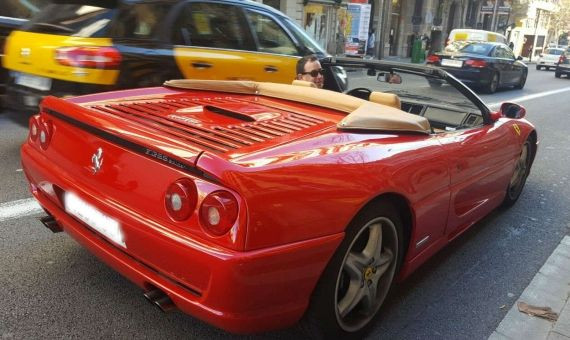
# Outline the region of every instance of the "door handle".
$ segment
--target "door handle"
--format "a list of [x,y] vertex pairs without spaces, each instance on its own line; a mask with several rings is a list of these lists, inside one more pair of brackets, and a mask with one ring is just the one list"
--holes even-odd
[[278,71],[278,68],[277,67],[268,65],[264,67],[265,72],[272,73],[274,73]]
[[192,65],[194,68],[199,69],[207,69],[212,67],[212,64],[204,62],[193,62]]

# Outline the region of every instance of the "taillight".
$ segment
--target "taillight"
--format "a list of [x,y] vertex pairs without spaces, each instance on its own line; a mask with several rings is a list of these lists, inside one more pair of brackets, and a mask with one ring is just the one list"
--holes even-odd
[[427,63],[437,63],[441,61],[441,58],[439,56],[435,55],[429,55],[426,60]]
[[200,208],[200,221],[202,225],[207,231],[215,236],[220,236],[226,234],[233,226],[238,216],[238,203],[236,198],[230,193],[226,191],[216,191],[209,194],[203,201]]
[[558,60],[559,63],[564,63],[566,61],[566,57],[565,55],[561,55],[559,58],[559,62]]
[[37,139],[39,132],[39,126],[37,118],[34,116],[35,117],[31,117],[29,121],[29,133],[31,140],[35,142]]
[[168,213],[171,218],[177,221],[182,221],[188,219],[195,210],[197,202],[197,190],[194,182],[187,179],[179,179],[168,187],[165,196],[165,206]]
[[487,66],[487,62],[483,60],[473,59],[469,59],[464,62],[465,65],[468,66],[476,68],[483,68]]
[[53,131],[53,127],[51,121],[40,120],[38,132],[39,142],[42,149],[45,150],[47,149],[50,143],[52,136]]
[[55,58],[58,63],[67,66],[101,69],[117,69],[121,61],[121,54],[115,48],[109,47],[99,47],[84,46],[80,47],[71,47],[57,48]]

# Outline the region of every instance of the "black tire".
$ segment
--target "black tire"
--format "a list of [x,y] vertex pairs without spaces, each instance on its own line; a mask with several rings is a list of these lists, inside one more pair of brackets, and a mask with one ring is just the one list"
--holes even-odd
[[510,207],[518,200],[523,189],[530,171],[531,164],[533,157],[534,150],[531,144],[531,140],[527,138],[521,149],[521,153],[517,162],[510,181],[509,182],[505,198],[502,204],[505,207]]
[[485,92],[489,94],[494,94],[499,86],[499,74],[496,72],[494,72],[491,76],[488,84],[485,88]]
[[345,237],[324,271],[314,291],[310,305],[301,323],[302,328],[310,339],[359,338],[366,332],[387,296],[402,262],[404,249],[401,218],[396,208],[388,200],[379,200],[370,204],[359,213],[347,227]]
[[557,78],[561,78],[561,73],[559,72],[555,72],[555,77]]
[[541,66],[537,65],[536,66],[536,70],[540,70],[541,68]]
[[515,86],[516,89],[523,89],[525,85],[527,78],[527,73],[525,72],[524,71],[519,82],[520,83]]

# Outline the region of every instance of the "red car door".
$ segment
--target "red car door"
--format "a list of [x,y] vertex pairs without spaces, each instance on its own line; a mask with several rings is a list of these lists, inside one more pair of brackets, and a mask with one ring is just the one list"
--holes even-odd
[[440,143],[448,150],[450,171],[450,188],[451,194],[448,220],[446,233],[451,237],[455,236],[494,209],[502,200],[513,170],[517,150],[515,137],[512,131],[506,126],[500,123],[496,123],[440,134]]

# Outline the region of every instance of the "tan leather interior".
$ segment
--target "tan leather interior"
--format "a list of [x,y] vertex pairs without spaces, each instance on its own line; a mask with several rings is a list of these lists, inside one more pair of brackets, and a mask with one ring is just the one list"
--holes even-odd
[[376,103],[385,105],[393,107],[399,109],[401,109],[401,103],[400,99],[396,94],[374,91],[370,93],[369,101]]
[[293,80],[292,85],[298,86],[313,87],[317,87],[313,82],[301,80]]
[[197,80],[187,79],[171,80],[164,83],[165,86],[186,89],[258,95],[289,100],[324,107],[342,112],[349,113],[337,126],[342,129],[352,129],[406,131],[417,132],[429,134],[430,130],[429,122],[426,118],[404,112],[393,106],[375,103],[341,93],[312,87],[303,86],[303,87],[284,84],[256,82],[250,81]]

